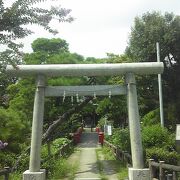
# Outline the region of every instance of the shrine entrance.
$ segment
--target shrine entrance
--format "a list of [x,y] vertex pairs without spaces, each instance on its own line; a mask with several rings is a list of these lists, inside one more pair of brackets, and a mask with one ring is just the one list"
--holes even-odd
[[[23,179],[26,180],[32,179],[45,180],[45,170],[40,170],[40,154],[42,139],[43,122],[44,108],[44,101],[45,97],[56,96],[63,96],[61,97],[70,96],[94,96],[121,95],[127,95],[128,116],[129,122],[130,135],[131,143],[131,151],[133,168],[129,168],[129,180],[149,179],[149,169],[144,169],[143,151],[142,146],[139,115],[136,86],[135,75],[152,74],[161,74],[164,69],[163,63],[159,62],[147,62],[145,63],[133,63],[111,64],[65,64],[43,65],[18,65],[16,69],[9,65],[7,66],[6,71],[8,75],[15,76],[35,76],[37,80],[37,86],[35,95],[33,117],[32,132],[31,145],[30,160],[29,169],[23,175]],[[124,75],[125,79],[124,85],[111,85],[77,86],[62,86],[58,87],[54,86],[46,86],[45,81],[46,77],[69,76],[71,77],[76,76],[116,76],[118,75]]]

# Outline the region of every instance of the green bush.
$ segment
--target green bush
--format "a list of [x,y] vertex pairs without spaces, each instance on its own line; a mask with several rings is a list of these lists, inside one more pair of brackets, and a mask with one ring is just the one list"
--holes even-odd
[[166,128],[162,128],[161,126],[157,124],[158,125],[147,126],[143,127],[142,130],[142,139],[143,147],[146,148],[156,147],[163,148],[170,151],[175,149],[175,136],[174,134],[170,134]]
[[63,131],[66,130],[64,131],[68,131],[68,133],[70,133],[69,129],[70,130],[72,131],[70,132],[75,132],[80,126],[81,128],[82,118],[80,114],[73,114],[70,119],[71,120],[67,123],[67,127],[65,127]]
[[101,117],[99,121],[98,122],[98,128],[99,126],[102,130],[103,129],[105,124],[107,120],[107,118],[105,117]]
[[3,168],[8,166],[11,167],[12,167],[13,163],[14,164],[16,156],[14,153],[9,152],[4,149],[5,150],[0,150],[0,169],[4,169]]
[[68,173],[70,168],[67,164],[64,158],[65,158],[66,154],[67,156],[72,150],[71,148],[68,152],[67,151],[65,156],[61,157],[55,158],[58,156],[59,150],[63,145],[69,143],[70,141],[69,139],[65,138],[59,138],[55,140],[51,143],[51,156],[48,157],[48,151],[47,144],[43,145],[41,151],[42,149],[42,159],[44,159],[44,162],[42,164],[42,168],[46,169],[48,172],[48,177],[50,177],[50,179],[58,178],[63,177]]
[[12,172],[14,173],[10,173],[9,180],[18,180],[23,179],[22,176],[23,176],[21,172]]
[[178,161],[179,159],[180,161],[180,155],[175,151],[170,152],[167,150],[163,148],[155,147],[150,148],[146,149],[146,157],[147,161],[149,159],[154,159],[156,161],[165,161],[165,163],[170,164],[172,164],[177,165]]
[[29,153],[24,154],[22,155],[20,160],[18,164],[17,170],[21,172],[23,172],[28,169],[29,169],[29,159],[30,161]]
[[[70,140],[66,138],[59,138],[57,139],[53,140],[55,141],[50,142],[51,155],[54,155],[58,153],[61,146],[70,142]],[[41,147],[41,156],[43,160],[45,158],[48,157],[48,146],[49,145],[45,144]]]
[[148,126],[152,125],[157,124],[160,122],[160,118],[159,113],[160,115],[159,111],[159,107],[158,109],[156,109],[152,111],[151,111],[145,115],[144,116],[141,120],[144,126]]
[[113,129],[113,133],[111,137],[110,135],[107,139],[109,141],[113,144],[120,148],[121,149],[125,151],[128,151],[130,154],[131,150],[130,145],[130,140],[129,129],[127,128],[123,129],[117,128],[118,129]]
[[[165,161],[167,163],[173,164],[177,164],[177,163],[179,156],[175,150],[175,135],[170,133],[166,128],[162,128],[160,125],[156,124],[155,125],[147,126],[143,126],[142,129],[142,139],[143,147],[145,154],[145,159],[147,160],[151,158],[152,158],[158,161],[161,160]],[[112,136],[108,136],[107,135],[106,140],[110,142],[121,149],[130,153],[131,154],[129,129],[127,128],[125,129],[113,129],[113,134]]]
[[21,143],[23,143],[27,134],[26,133],[26,125],[23,121],[22,123],[22,114],[11,109],[6,109],[0,108],[0,140],[4,141],[8,143],[8,145],[6,148],[7,150],[18,154],[21,150]]
[[55,161],[54,162],[54,166],[51,176],[54,180],[55,179],[61,178],[66,176],[66,174],[68,174],[70,170],[69,165],[68,165],[66,160],[64,159],[60,159]]
[[145,151],[146,156],[146,160],[150,159],[154,159],[156,161],[165,161],[166,163],[173,164],[177,164],[179,156],[177,152],[175,150],[175,135],[170,133],[167,129],[160,126],[161,125],[155,124],[157,125],[146,126],[142,128],[142,135],[143,147]]

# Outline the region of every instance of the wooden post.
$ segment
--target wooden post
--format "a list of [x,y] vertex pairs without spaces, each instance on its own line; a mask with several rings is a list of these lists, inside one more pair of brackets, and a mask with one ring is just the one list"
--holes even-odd
[[122,155],[121,158],[124,163],[128,162],[126,160],[126,159],[125,155],[126,151],[122,151]]
[[177,172],[175,171],[173,171],[173,180],[177,180]]
[[10,168],[9,167],[5,167],[3,168],[7,171],[6,172],[4,175],[4,180],[8,180],[9,178],[9,172]]
[[155,176],[155,169],[152,165],[152,162],[154,162],[154,159],[149,159],[149,163],[150,175],[150,180],[152,180]]
[[167,176],[167,180],[173,180],[173,178],[172,174],[168,174]]
[[159,168],[159,180],[164,180],[165,178],[164,169],[162,168],[162,164],[166,163],[163,161],[158,162],[160,163]]
[[48,156],[51,156],[51,142],[49,141],[48,140],[47,145]]

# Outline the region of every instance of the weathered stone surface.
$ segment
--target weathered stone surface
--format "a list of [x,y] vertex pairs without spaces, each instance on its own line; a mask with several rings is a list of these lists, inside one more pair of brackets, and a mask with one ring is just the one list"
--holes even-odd
[[41,169],[40,172],[31,172],[28,170],[26,170],[23,174],[23,180],[45,180],[46,178],[46,176],[45,169]]
[[150,170],[148,169],[139,169],[129,168],[129,180],[150,180]]

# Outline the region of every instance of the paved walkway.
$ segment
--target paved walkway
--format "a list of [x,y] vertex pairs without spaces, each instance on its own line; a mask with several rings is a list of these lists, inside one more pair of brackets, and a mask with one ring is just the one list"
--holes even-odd
[[[80,155],[79,170],[77,171],[75,180],[80,180],[90,178],[95,180],[96,179],[100,179],[99,171],[97,163],[96,148],[98,148],[98,134],[94,132],[86,132],[87,133],[83,133],[81,138],[81,142],[78,146],[78,147],[80,150]],[[89,129],[85,130],[87,131]]]
[[[86,132],[83,133],[81,139],[81,143],[79,143],[78,147],[77,152],[73,153],[74,154],[70,157],[69,161],[74,161],[72,160],[78,161],[76,160],[80,161],[78,163],[79,167],[75,175],[75,180],[99,180],[103,178],[100,174],[98,165],[97,161],[98,162],[97,158],[96,149],[101,148],[101,147],[98,143],[98,134],[94,132],[90,132],[89,129],[86,129]],[[104,176],[103,177],[106,177],[106,179],[111,180],[118,180],[116,173],[113,169],[113,168],[109,163],[108,165],[108,161],[105,161],[103,155],[101,155],[99,160],[103,168],[103,172]]]

